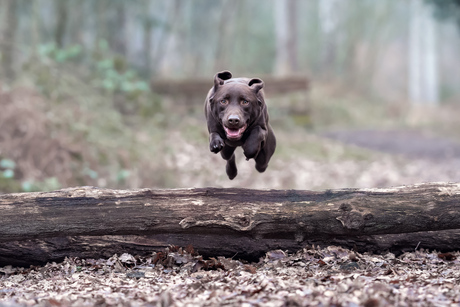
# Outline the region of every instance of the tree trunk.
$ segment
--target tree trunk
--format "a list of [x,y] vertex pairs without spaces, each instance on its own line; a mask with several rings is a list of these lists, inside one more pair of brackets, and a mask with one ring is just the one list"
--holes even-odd
[[290,37],[289,32],[288,7],[288,0],[279,0],[275,2],[274,10],[276,25],[276,50],[275,69],[275,73],[279,75],[286,75],[290,73],[289,58],[289,54],[288,45]]
[[64,40],[66,32],[67,25],[68,19],[68,13],[67,15],[68,7],[69,3],[65,1],[59,0],[55,0],[55,4],[56,12],[57,16],[56,17],[57,23],[56,21],[55,35],[55,39],[56,43],[59,48],[63,48],[64,46]]
[[101,49],[101,45],[100,45],[103,40],[107,40],[107,24],[106,11],[107,5],[105,1],[106,0],[99,0],[94,4],[95,6],[96,15],[95,13],[93,17],[95,20],[95,50],[97,55],[101,57],[101,52],[105,51]]
[[412,0],[410,8],[411,12],[409,38],[409,75],[409,100],[415,105],[419,104],[424,105],[437,105],[439,102],[439,91],[437,65],[437,57],[435,23],[434,19],[428,6],[424,4],[422,0]]
[[298,49],[298,10],[299,6],[298,4],[298,0],[290,0],[287,4],[288,31],[287,45],[286,45],[288,57],[289,69],[292,72],[299,72]]
[[169,31],[167,39],[163,50],[164,52],[158,62],[159,69],[159,73],[163,75],[177,76],[183,73],[185,64],[183,60],[183,56],[181,54],[181,50],[184,50],[185,45],[184,44],[185,39],[186,13],[189,8],[187,3],[180,0],[175,0],[168,2],[172,7],[172,16],[170,20],[174,21],[169,25],[171,29]]
[[338,6],[339,6],[338,0],[323,0],[319,2],[319,17],[322,41],[321,56],[321,69],[326,76],[326,77],[334,75],[334,70],[336,67],[336,51],[338,42],[337,41],[337,35],[339,23],[339,16],[340,14]]
[[12,81],[15,79],[15,66],[14,68],[15,60],[15,48],[17,48],[16,43],[16,33],[18,29],[18,0],[6,0],[3,4],[5,17],[5,21],[3,35],[3,41],[1,63],[3,67],[3,73],[7,80]]
[[363,251],[383,252],[387,250],[396,251],[419,248],[447,250],[459,249],[460,219],[460,184],[448,183],[435,183],[384,189],[348,189],[321,191],[223,189],[212,188],[165,190],[142,189],[129,191],[80,187],[51,192],[8,194],[0,196],[0,264],[24,264],[59,260],[66,256],[73,256],[97,258],[109,256],[114,253],[146,254],[169,245],[192,246],[205,256],[237,256],[241,258],[254,259],[273,249],[294,251],[310,244],[321,245],[339,245]]
[[217,41],[215,55],[214,71],[221,71],[226,69],[226,67],[229,67],[229,61],[228,56],[231,54],[227,51],[231,49],[231,44],[234,44],[235,39],[234,35],[235,27],[230,27],[228,23],[235,23],[236,21],[235,16],[239,9],[241,5],[241,1],[227,0],[222,2],[221,10],[220,14],[221,14],[218,25],[217,34]]
[[30,30],[31,34],[31,50],[32,48],[34,55],[38,46],[40,41],[41,27],[41,18],[39,10],[39,5],[38,1],[34,1],[30,4],[31,16]]
[[116,12],[116,23],[117,29],[116,34],[114,40],[115,45],[114,47],[116,51],[125,57],[127,56],[127,45],[126,47],[127,39],[127,12],[128,6],[125,6],[125,2],[121,1],[116,3],[117,7]]
[[148,0],[145,4],[142,19],[143,17],[143,54],[146,71],[147,75],[150,77],[152,70],[152,43],[153,27],[154,23],[151,15],[152,9],[152,2]]

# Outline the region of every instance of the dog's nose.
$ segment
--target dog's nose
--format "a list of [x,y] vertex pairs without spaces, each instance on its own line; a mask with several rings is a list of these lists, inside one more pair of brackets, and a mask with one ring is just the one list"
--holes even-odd
[[228,118],[228,123],[231,125],[238,125],[240,120],[239,116],[237,115],[230,115]]

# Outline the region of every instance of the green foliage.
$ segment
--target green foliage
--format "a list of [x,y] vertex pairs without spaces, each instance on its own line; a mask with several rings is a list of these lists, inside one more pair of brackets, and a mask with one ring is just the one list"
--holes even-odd
[[13,160],[7,159],[5,158],[1,159],[0,157],[0,192],[17,192],[21,191],[19,182],[15,179],[14,179],[16,164]]
[[119,170],[117,174],[117,182],[121,184],[125,183],[128,178],[130,177],[131,173],[129,170],[123,169],[121,170]]
[[[107,98],[111,98],[113,106],[124,114],[138,114],[144,117],[150,117],[162,110],[160,97],[150,91],[149,81],[143,78],[132,68],[124,57],[114,53],[109,49],[108,44],[105,40],[101,40],[98,45],[98,50],[91,55],[81,45],[76,45],[66,48],[60,48],[54,43],[49,43],[38,46],[37,53],[39,61],[32,60],[24,65],[24,71],[35,75],[34,85],[38,87],[44,95],[59,101],[68,97],[70,93],[65,88],[75,81],[82,82],[82,80]],[[72,70],[74,80],[69,80],[72,76],[62,72]]]
[[7,159],[1,159],[0,162],[0,177],[5,180],[3,181],[5,182],[8,180],[13,180],[15,173],[16,164],[13,160]]
[[7,159],[3,159],[1,160],[0,161],[0,168],[2,168],[8,170],[14,170],[15,166],[16,168],[16,164],[13,160]]
[[10,193],[21,192],[22,190],[20,183],[16,180],[10,178],[6,178],[2,176],[0,176],[0,193]]
[[[96,56],[96,60],[94,64],[97,77],[94,81],[94,85],[103,89],[110,93],[121,92],[136,97],[143,93],[149,92],[149,86],[147,81],[140,78],[134,69],[129,69],[125,59],[117,55],[109,57]],[[110,54],[107,42],[102,41],[100,42],[99,53],[105,55]]]
[[[162,139],[167,137],[159,127],[165,120],[162,102],[158,96],[150,91],[149,82],[131,68],[125,58],[112,52],[105,41],[101,41],[97,52],[89,52],[82,48],[79,54],[75,53],[76,48],[71,50],[58,48],[53,44],[46,44],[40,47],[36,58],[23,65],[21,84],[38,89],[45,97],[45,111],[50,132],[54,137],[64,136],[64,146],[70,143],[77,149],[72,154],[70,165],[62,166],[72,171],[72,185],[93,185],[125,188],[129,185],[134,172],[132,168],[138,163],[146,163],[153,157],[160,156],[163,150]],[[28,191],[53,190],[70,183],[61,182],[58,174],[39,181],[17,181],[15,191]],[[161,164],[149,163],[152,174],[163,173],[165,166]],[[151,182],[160,186],[165,178],[152,176]]]
[[24,181],[19,180],[15,177],[16,173],[16,162],[10,159],[2,158],[0,161],[0,192],[10,193],[17,192],[22,192],[45,191],[60,189],[61,185],[56,177],[47,178],[42,181],[24,180]]
[[78,59],[82,54],[83,48],[79,45],[75,45],[65,48],[60,48],[54,43],[43,44],[38,46],[37,51],[38,55],[43,59],[50,58],[58,63],[62,63]]
[[22,182],[21,186],[23,191],[26,192],[45,191],[49,191],[56,190],[61,188],[59,181],[56,177],[51,177],[41,181],[36,181],[30,180]]
[[[90,64],[89,67],[95,67],[94,71],[95,73],[92,77],[92,84],[110,93],[120,92],[135,96],[149,91],[149,86],[147,81],[140,78],[133,69],[129,69],[126,60],[122,57],[118,55],[112,55],[105,40],[99,43],[99,52]],[[83,51],[83,47],[79,45],[74,45],[67,48],[60,48],[54,43],[46,43],[38,46],[38,54],[42,60],[51,60],[57,63],[68,63],[82,57]]]

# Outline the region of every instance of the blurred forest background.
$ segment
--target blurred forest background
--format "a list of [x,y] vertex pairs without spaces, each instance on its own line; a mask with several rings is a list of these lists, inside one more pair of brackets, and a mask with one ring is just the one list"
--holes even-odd
[[[460,181],[460,0],[130,0],[0,0],[0,192],[36,191],[83,185],[116,188],[170,188],[217,186],[230,187],[304,189],[389,186],[429,181]],[[220,157],[209,152],[207,131],[202,106],[207,91],[181,92],[188,82],[201,81],[210,89],[215,72],[229,69],[236,76],[304,80],[306,89],[270,92],[267,84],[267,104],[278,141],[278,148],[267,171],[259,175],[255,170],[253,161],[246,162],[241,151],[237,151],[239,176],[231,182],[225,175],[225,163]]]

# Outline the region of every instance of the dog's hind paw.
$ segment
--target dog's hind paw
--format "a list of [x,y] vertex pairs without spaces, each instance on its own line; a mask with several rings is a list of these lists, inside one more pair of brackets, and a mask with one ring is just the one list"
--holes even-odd
[[256,163],[255,167],[257,171],[261,173],[265,172],[266,168],[267,170],[268,164],[266,165],[259,165]]
[[226,168],[226,172],[230,180],[233,180],[237,175],[237,169],[235,161],[235,157],[234,155],[227,161]]

